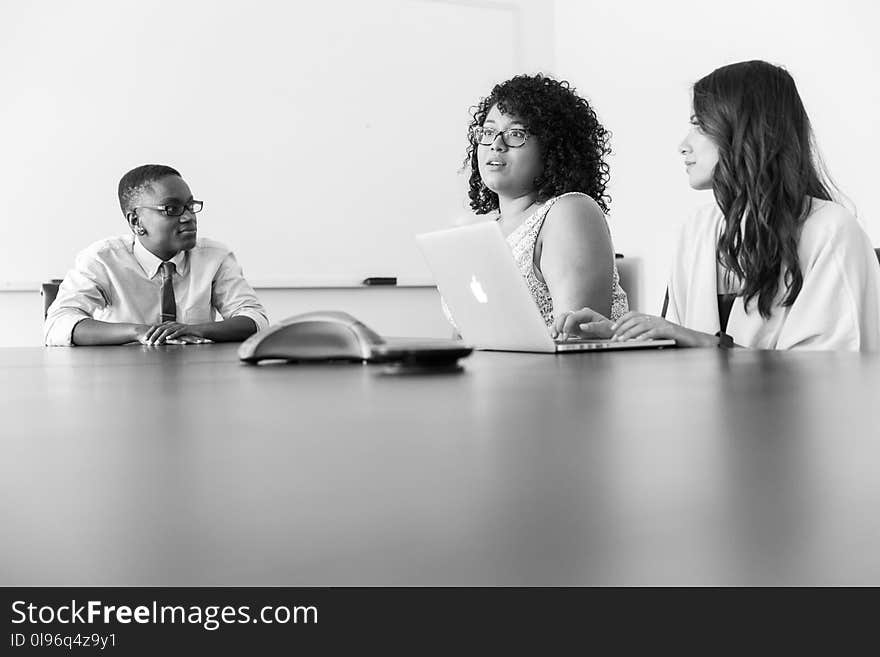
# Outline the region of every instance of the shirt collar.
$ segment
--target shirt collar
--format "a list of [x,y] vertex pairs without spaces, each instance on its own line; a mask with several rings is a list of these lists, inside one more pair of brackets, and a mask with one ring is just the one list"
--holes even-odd
[[[158,274],[163,261],[148,250],[143,246],[140,240],[135,237],[134,239],[133,254],[139,264],[148,277],[152,279]],[[168,261],[176,265],[176,274],[183,275],[186,273],[186,267],[188,263],[187,255],[187,251],[181,251]]]

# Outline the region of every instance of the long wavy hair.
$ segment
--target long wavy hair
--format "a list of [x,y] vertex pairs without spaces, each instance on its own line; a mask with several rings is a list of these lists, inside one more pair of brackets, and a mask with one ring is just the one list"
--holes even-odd
[[489,95],[472,108],[472,119],[468,132],[468,145],[463,167],[470,167],[469,190],[470,207],[480,215],[499,209],[498,196],[484,185],[479,173],[475,128],[482,126],[491,108],[497,104],[502,113],[514,115],[522,121],[530,134],[537,138],[543,160],[543,172],[533,183],[540,202],[567,192],[578,191],[591,196],[606,214],[611,200],[606,191],[611,171],[605,159],[612,152],[609,144],[610,134],[599,121],[595,112],[587,100],[579,96],[567,81],[558,81],[539,73],[533,76],[520,75],[496,85]]
[[831,201],[831,184],[818,155],[809,119],[791,75],[783,69],[763,61],[755,60],[728,65],[717,69],[697,82],[693,88],[693,107],[695,118],[701,129],[719,148],[719,159],[713,174],[713,193],[724,217],[724,225],[718,241],[717,260],[743,282],[742,294],[746,306],[755,299],[761,317],[769,317],[782,279],[786,292],[781,305],[790,306],[797,298],[804,283],[797,248],[803,222],[812,209],[812,197]]

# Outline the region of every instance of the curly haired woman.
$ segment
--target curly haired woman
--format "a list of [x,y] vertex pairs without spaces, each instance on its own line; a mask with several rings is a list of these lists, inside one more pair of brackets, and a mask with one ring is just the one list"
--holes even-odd
[[586,306],[599,308],[610,317],[618,318],[628,311],[627,296],[619,284],[612,243],[605,217],[610,199],[605,192],[610,170],[604,158],[611,152],[607,133],[590,104],[566,83],[540,74],[533,76],[520,75],[498,85],[473,110],[465,167],[470,166],[470,205],[477,214],[493,214],[509,244],[530,291],[549,327],[558,313]]
[[633,312],[616,320],[590,307],[557,318],[555,329],[562,334],[617,339],[673,338],[683,347],[741,346],[765,349],[877,350],[880,346],[880,268],[870,242],[852,213],[834,201],[816,155],[809,120],[792,77],[783,69],[762,61],[747,61],[718,68],[694,84],[692,128],[680,147],[692,189],[713,190],[715,202],[701,209],[682,229],[668,289],[668,319]]

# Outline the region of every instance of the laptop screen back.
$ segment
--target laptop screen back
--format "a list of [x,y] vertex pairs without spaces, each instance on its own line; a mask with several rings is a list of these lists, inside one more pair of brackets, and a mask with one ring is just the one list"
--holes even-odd
[[438,287],[465,341],[479,348],[554,352],[555,346],[548,329],[518,269],[499,227],[491,220],[470,225],[418,235],[416,239],[433,274]]

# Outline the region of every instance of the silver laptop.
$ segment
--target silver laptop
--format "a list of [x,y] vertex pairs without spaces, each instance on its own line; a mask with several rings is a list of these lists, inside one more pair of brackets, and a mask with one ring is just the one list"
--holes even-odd
[[490,220],[466,226],[417,235],[416,240],[434,276],[435,281],[465,341],[479,349],[557,353],[591,350],[612,350],[674,346],[674,339],[613,342],[609,340],[554,340],[517,267],[499,226]]

